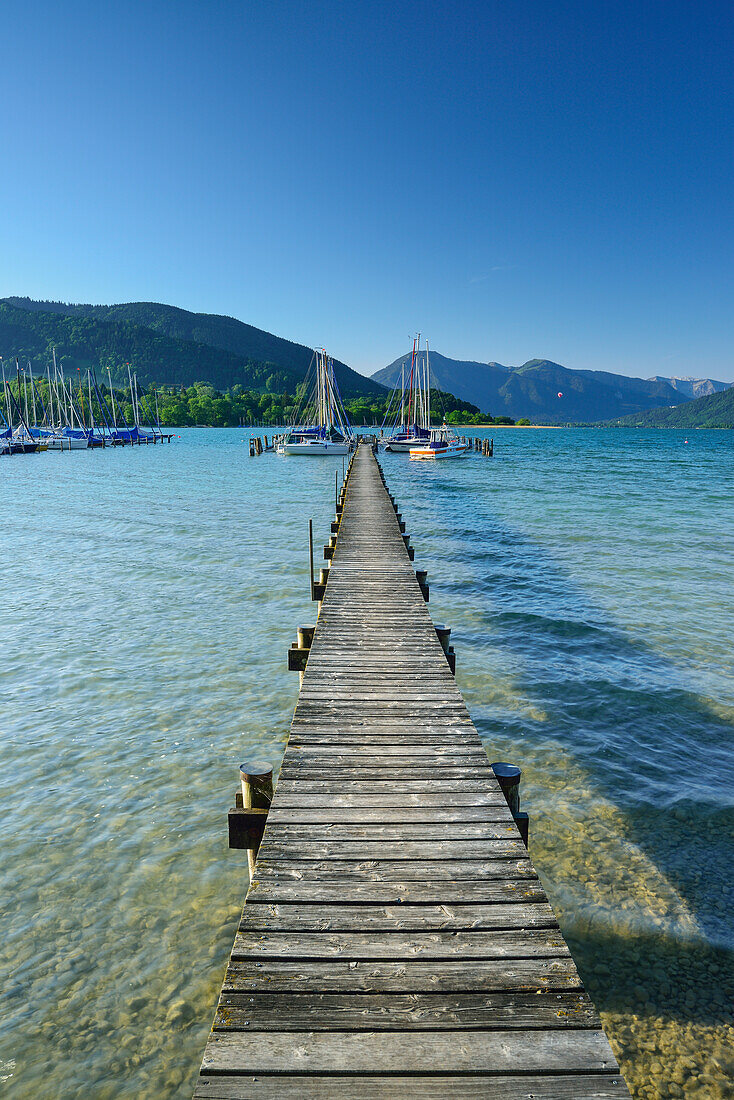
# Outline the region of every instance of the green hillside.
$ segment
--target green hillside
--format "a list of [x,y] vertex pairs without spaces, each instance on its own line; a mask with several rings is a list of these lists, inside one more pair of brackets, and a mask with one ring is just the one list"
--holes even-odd
[[[120,364],[131,362],[141,381],[188,385],[203,380],[224,391],[236,385],[269,392],[293,391],[308,370],[313,350],[271,334],[228,316],[193,313],[168,305],[146,302],[101,306],[45,302],[16,297],[0,300],[0,355],[20,355],[44,366],[53,344],[70,367],[107,364],[121,381]],[[380,385],[335,360],[335,372],[343,396],[377,396],[385,392]]]
[[692,430],[698,428],[734,428],[734,387],[721,392],[697,398],[672,408],[661,408],[607,422],[613,426],[627,426],[649,428],[676,428],[686,430]]

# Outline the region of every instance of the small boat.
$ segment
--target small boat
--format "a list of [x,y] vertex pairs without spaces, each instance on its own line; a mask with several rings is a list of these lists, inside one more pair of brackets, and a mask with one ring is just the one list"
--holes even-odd
[[427,443],[411,448],[409,454],[411,459],[429,459],[427,460],[462,457],[468,452],[468,444],[460,440],[453,431],[446,424],[439,429],[433,429],[430,434],[430,439]]
[[332,358],[326,356],[325,349],[315,350],[311,365],[316,364],[316,373],[314,387],[303,410],[297,409],[296,418],[306,422],[291,427],[277,447],[277,453],[287,455],[348,455],[354,447],[354,435],[341,399],[334,374]]
[[0,436],[0,455],[9,455],[35,453],[40,450],[46,450],[45,446],[41,445],[36,441],[25,437],[11,436],[7,433],[2,433]]

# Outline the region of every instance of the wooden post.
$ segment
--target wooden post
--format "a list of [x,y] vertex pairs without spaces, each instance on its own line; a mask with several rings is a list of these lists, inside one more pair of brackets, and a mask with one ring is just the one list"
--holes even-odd
[[520,811],[520,802],[519,789],[522,773],[520,767],[504,762],[496,762],[491,765],[524,843],[527,848],[529,837],[529,815]]
[[338,470],[335,470],[335,509],[338,505],[339,501]]
[[314,599],[314,575],[313,552],[313,529],[312,520],[309,518],[309,551],[310,573],[310,586],[311,598]]
[[416,570],[416,578],[421,589],[422,594],[425,601],[428,602],[429,598],[429,586],[427,580],[427,570]]
[[[271,803],[273,795],[273,781],[272,768],[268,763],[261,761],[249,761],[240,764],[240,775],[243,804],[243,809],[268,809]],[[248,849],[248,864],[251,881],[253,876],[257,854],[257,849]]]

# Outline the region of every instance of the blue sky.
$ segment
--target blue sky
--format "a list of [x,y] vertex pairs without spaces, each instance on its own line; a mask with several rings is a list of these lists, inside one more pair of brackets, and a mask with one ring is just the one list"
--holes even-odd
[[3,8],[0,133],[0,293],[85,302],[158,300],[195,310],[226,313],[305,344],[319,345],[368,374],[405,352],[418,328],[443,355],[514,364],[545,356],[569,366],[634,374],[694,374],[734,381],[732,290],[734,286],[733,150],[734,10],[729,3],[419,2],[256,0],[252,2],[30,3]]

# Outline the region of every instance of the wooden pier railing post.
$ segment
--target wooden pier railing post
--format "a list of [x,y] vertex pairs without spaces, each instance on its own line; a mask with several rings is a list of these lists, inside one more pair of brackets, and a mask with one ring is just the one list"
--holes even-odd
[[312,519],[309,519],[309,553],[310,575],[310,589],[312,600],[314,597],[314,574],[313,551],[313,523]]
[[[243,805],[244,810],[269,810],[273,795],[273,773],[272,768],[268,763],[260,761],[251,761],[240,764],[240,775]],[[248,861],[250,878],[253,877],[258,848],[248,848]]]
[[529,814],[520,811],[520,799],[519,790],[522,773],[520,767],[504,762],[496,762],[491,765],[525,845],[527,848],[529,837]]

